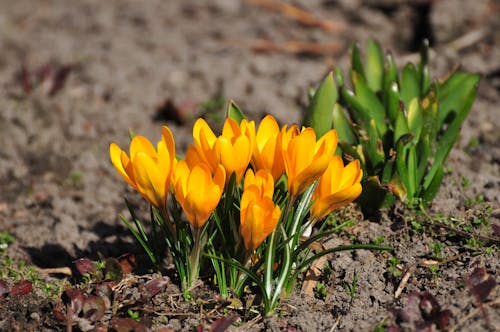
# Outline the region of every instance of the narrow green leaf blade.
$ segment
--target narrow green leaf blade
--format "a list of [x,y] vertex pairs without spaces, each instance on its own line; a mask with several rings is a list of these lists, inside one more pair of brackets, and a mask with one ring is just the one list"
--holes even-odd
[[462,106],[465,104],[472,104],[469,99],[471,98],[475,99],[475,93],[472,98],[472,91],[477,89],[477,85],[480,78],[480,74],[471,74],[463,72],[456,72],[447,80],[442,84],[437,84],[437,97],[439,104],[439,115],[438,124],[439,128],[443,125],[451,112],[464,113],[457,116],[465,119],[470,109]]
[[446,129],[442,136],[440,137],[432,166],[424,181],[424,190],[428,190],[427,189],[433,180],[433,178],[439,167],[442,167],[459,135],[461,126],[473,103],[477,92],[477,85],[470,89],[467,95],[462,97],[464,102],[461,106],[460,110]]
[[384,91],[384,102],[387,108],[389,97],[389,90],[392,89],[392,85],[396,83],[396,89],[399,90],[397,85],[398,79],[398,71],[392,54],[388,53],[386,56],[385,64],[384,83],[383,89]]
[[414,65],[409,62],[404,68],[402,72],[401,80],[400,85],[400,91],[401,97],[406,106],[408,106],[411,100],[416,97],[421,98],[420,86],[417,72]]
[[369,117],[374,120],[379,136],[383,137],[387,131],[387,127],[385,123],[385,109],[375,93],[371,90],[365,81],[355,72],[353,72],[352,75],[356,98],[362,107],[369,112]]
[[365,153],[366,161],[369,167],[377,174],[379,169],[382,167],[385,160],[385,157],[382,142],[376,128],[375,122],[372,118],[364,129],[366,131],[360,138],[360,142],[364,149]]
[[333,121],[333,127],[337,132],[339,140],[345,141],[349,144],[353,145],[357,143],[356,137],[352,129],[352,125],[346,115],[343,108],[340,104],[336,103],[334,106],[332,115]]
[[431,85],[430,80],[429,68],[428,64],[429,42],[427,39],[424,39],[420,50],[420,61],[417,68],[419,77],[420,85],[420,90],[422,94],[426,94]]
[[410,146],[411,142],[413,138],[411,134],[407,134],[398,139],[396,146],[396,166],[398,177],[402,183],[404,187],[406,194],[405,200],[412,196],[411,187],[412,189],[411,179],[412,175],[410,174],[411,170],[408,169],[408,160],[409,158],[408,153]]
[[397,114],[396,123],[395,121],[394,138],[394,142],[398,142],[398,141],[402,136],[410,133],[408,126],[407,121],[404,110],[399,110]]
[[442,167],[438,167],[430,183],[420,196],[426,206],[432,201],[437,193],[439,188],[441,184],[444,173],[443,167],[441,166]]
[[353,44],[351,48],[351,66],[352,70],[358,73],[364,80],[365,78],[365,72],[363,68],[363,65],[361,56],[361,52],[358,44]]
[[390,123],[394,124],[395,123],[399,113],[403,111],[401,108],[402,101],[401,100],[398,86],[397,82],[394,81],[390,83],[389,89],[386,91],[387,95],[386,107],[389,119],[390,119]]
[[384,58],[382,50],[379,44],[375,40],[369,39],[366,45],[366,58],[365,69],[366,79],[368,86],[372,91],[377,92],[382,90],[384,73]]
[[413,98],[410,102],[408,106],[408,115],[407,117],[408,127],[411,133],[413,133],[416,141],[418,141],[423,127],[423,118],[422,109],[419,102],[418,98]]
[[438,106],[435,90],[431,88],[421,103],[422,108],[423,122],[423,126],[421,136],[428,136],[429,144],[431,151],[436,151],[436,141],[438,130],[437,124],[438,120]]
[[304,117],[304,125],[313,128],[318,138],[322,136],[332,128],[333,116],[332,111],[333,113],[334,106],[337,100],[337,89],[333,78],[333,74],[331,71],[322,82],[316,91]]
[[350,90],[345,87],[341,87],[341,93],[342,101],[347,105],[350,117],[353,121],[359,125],[363,126],[369,122],[371,117],[370,116],[370,112],[366,109],[364,107],[356,97],[354,93]]

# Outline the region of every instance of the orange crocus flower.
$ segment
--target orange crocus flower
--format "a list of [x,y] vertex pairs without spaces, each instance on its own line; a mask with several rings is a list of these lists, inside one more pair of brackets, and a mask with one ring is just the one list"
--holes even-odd
[[244,180],[244,190],[253,185],[257,186],[261,191],[263,196],[266,197],[273,198],[274,190],[274,181],[272,175],[266,170],[259,170],[255,175],[252,169],[249,169],[246,173]]
[[281,145],[281,140],[280,129],[277,122],[273,116],[267,115],[262,120],[259,125],[255,138],[255,141],[252,158],[252,163],[255,169],[258,170],[262,169],[270,171],[273,177],[274,181],[278,180],[284,172],[284,164],[282,152],[280,147]]
[[175,144],[173,136],[169,128],[163,125],[162,130],[162,139],[158,142],[156,150],[147,137],[141,136],[135,136],[131,141],[129,150],[130,157],[115,143],[110,144],[110,157],[113,164],[124,180],[128,183],[156,208],[165,209],[167,196],[170,189],[170,183],[171,175],[175,162]]
[[318,140],[313,129],[304,127],[299,134],[297,126],[293,126],[288,130],[283,127],[282,134],[282,148],[286,174],[287,174],[288,188],[291,197],[296,197],[321,176],[328,166],[329,161],[333,158],[333,154],[337,146],[338,139],[336,131],[332,129],[326,133]]
[[259,171],[254,176],[253,170],[248,170],[245,176],[244,189],[240,204],[240,234],[242,235],[246,249],[250,251],[257,249],[264,239],[272,233],[276,227],[280,217],[281,213],[279,206],[275,205],[272,199],[274,188],[274,182],[270,173],[263,170]]
[[248,121],[245,119],[238,125],[234,119],[227,118],[223,127],[222,135],[217,138],[206,122],[201,118],[196,121],[193,129],[194,145],[199,156],[198,158],[209,166],[213,173],[220,163],[224,167],[227,175],[226,180],[227,182],[235,172],[237,184],[241,181],[244,173],[247,168],[251,158],[254,143],[252,139],[255,135],[255,125],[253,121]]
[[185,160],[181,160],[177,164],[172,178],[175,197],[183,209],[190,224],[195,228],[200,229],[206,222],[219,203],[224,188],[225,178],[225,171],[223,167],[219,165],[216,170],[214,176],[206,164],[199,163],[190,168]]
[[341,157],[335,156],[329,163],[328,167],[321,177],[313,195],[313,205],[311,209],[311,215],[317,220],[321,219],[325,217],[334,210],[346,205],[355,200],[361,194],[362,190],[361,181],[363,174],[361,169],[359,160],[354,160],[344,167]]

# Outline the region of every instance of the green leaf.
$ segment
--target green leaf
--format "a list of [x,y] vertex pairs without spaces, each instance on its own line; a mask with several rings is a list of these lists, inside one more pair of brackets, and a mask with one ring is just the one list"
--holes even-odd
[[428,165],[431,152],[431,147],[428,134],[421,137],[417,145],[417,153],[418,159],[417,157],[418,163],[416,180],[417,184],[420,184],[422,180]]
[[404,111],[401,108],[401,104],[402,102],[400,97],[399,90],[397,82],[391,82],[388,90],[386,91],[387,95],[387,99],[386,104],[388,116],[392,124],[395,123],[399,113]]
[[411,100],[416,97],[420,99],[421,95],[420,90],[420,85],[418,79],[418,75],[414,65],[409,62],[404,68],[402,73],[400,85],[400,94],[402,99],[406,106],[408,106]]
[[462,98],[465,103],[461,105],[461,109],[457,112],[457,116],[451,122],[439,140],[433,163],[426,177],[423,185],[425,190],[427,190],[433,180],[434,177],[439,168],[443,165],[447,157],[459,135],[461,126],[473,103],[477,92],[477,86],[470,90],[468,94]]
[[340,87],[344,86],[345,83],[344,76],[341,69],[337,67],[335,67],[333,72],[334,74],[334,76],[337,86]]
[[364,80],[365,78],[365,74],[361,57],[361,53],[359,47],[359,45],[355,44],[354,43],[351,47],[351,65],[352,71],[354,71],[358,73]]
[[415,194],[416,188],[416,161],[415,148],[412,144],[413,136],[412,134],[406,134],[399,139],[396,144],[396,166],[398,175],[404,186],[406,193],[406,201],[408,202],[412,200]]
[[246,118],[242,111],[240,109],[232,99],[231,99],[228,104],[227,115],[228,118],[232,118],[234,120],[239,124],[240,124],[242,120]]
[[422,109],[419,102],[418,98],[415,98],[410,101],[408,108],[408,113],[407,117],[408,127],[410,131],[414,134],[416,142],[418,141],[423,127],[423,118]]
[[422,94],[426,94],[430,86],[430,76],[429,72],[428,59],[429,41],[426,39],[424,39],[420,50],[420,61],[417,68],[419,77],[420,85],[420,90]]
[[384,107],[374,92],[370,89],[365,81],[356,72],[352,72],[352,76],[355,92],[356,98],[363,108],[369,112],[369,117],[375,120],[375,124],[378,131],[379,136],[382,137],[386,134],[387,128],[385,122],[385,111]]
[[362,169],[363,173],[364,178],[365,177],[369,175],[366,168],[365,161],[365,155],[364,155],[362,150],[361,145],[354,146],[345,141],[339,140],[338,144],[341,148],[343,153],[347,160],[352,160],[359,159],[360,161],[360,165]]
[[342,86],[341,91],[342,100],[348,108],[349,114],[356,124],[363,126],[369,122],[371,118],[370,113],[360,102],[352,91]]
[[304,125],[313,128],[318,138],[322,136],[332,128],[332,112],[337,99],[337,91],[333,77],[333,73],[331,71],[322,82],[316,91],[312,100],[306,112],[304,119]]
[[438,167],[431,181],[428,186],[423,192],[421,195],[420,195],[423,201],[426,206],[432,201],[437,193],[442,181],[442,180],[444,173],[442,165],[441,167]]
[[438,107],[435,91],[432,88],[421,102],[423,119],[423,124],[421,136],[428,136],[429,144],[431,151],[435,151],[436,140],[438,129],[437,125]]
[[352,125],[348,119],[341,105],[337,103],[334,106],[332,115],[333,121],[333,127],[337,132],[339,140],[344,141],[352,145],[357,143],[356,137],[352,129]]
[[[442,84],[437,84],[437,97],[439,104],[439,110],[438,129],[442,126],[452,111],[457,112],[459,117],[465,119],[475,98],[475,93],[472,92],[476,90],[480,78],[480,74],[471,74],[463,72],[456,72]],[[465,104],[470,105],[469,107],[464,107]]]
[[386,160],[384,167],[382,171],[382,175],[380,181],[383,185],[387,185],[392,179],[394,176],[394,171],[395,158],[391,157],[390,159]]
[[375,122],[372,118],[364,129],[365,130],[360,137],[360,141],[366,153],[367,161],[368,166],[372,166],[371,167],[376,174],[379,168],[384,164],[385,158],[382,142],[377,132]]
[[402,136],[407,134],[410,133],[408,126],[407,121],[404,110],[400,110],[402,111],[398,111],[395,124],[394,135],[394,142],[397,142]]
[[384,94],[383,94],[386,107],[389,99],[389,90],[393,88],[393,84],[396,84],[396,90],[398,90],[397,81],[398,83],[398,72],[397,67],[393,58],[392,54],[388,53],[386,56],[385,67],[384,80],[384,84],[383,88]]
[[369,39],[366,45],[366,57],[365,70],[366,80],[369,87],[372,91],[377,92],[381,90],[383,85],[384,67],[384,59],[382,50],[379,44],[375,40]]

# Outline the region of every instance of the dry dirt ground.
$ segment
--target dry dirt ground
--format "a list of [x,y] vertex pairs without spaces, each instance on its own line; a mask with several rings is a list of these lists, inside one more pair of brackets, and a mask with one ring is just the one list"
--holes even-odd
[[[16,241],[2,254],[41,268],[72,267],[75,259],[82,257],[97,259],[141,252],[119,219],[119,214],[127,214],[123,198],[128,197],[145,212],[146,204],[121,181],[109,161],[108,146],[113,141],[126,148],[129,128],[156,141],[160,126],[166,122],[174,133],[180,152],[191,142],[192,118],[203,115],[217,123],[224,110],[207,110],[207,101],[215,104],[222,98],[233,98],[251,119],[257,120],[269,112],[283,124],[300,121],[309,87],[315,85],[333,66],[348,67],[348,44],[374,37],[402,63],[413,58],[423,36],[431,39],[431,67],[434,78],[443,76],[457,65],[482,75],[477,99],[446,165],[448,172],[430,213],[435,219],[475,224],[470,231],[493,237],[489,224],[500,224],[500,20],[500,2],[493,0],[469,1],[465,0],[413,1],[382,0],[292,1],[319,18],[333,22],[331,31],[304,25],[282,13],[247,2],[234,0],[196,1],[105,1],[1,0],[0,13],[0,230],[12,234]],[[178,291],[173,284],[153,300],[155,313],[144,314],[143,324],[153,329],[190,330],[224,315],[238,314],[240,330],[367,331],[393,319],[392,309],[405,307],[411,293],[429,291],[443,308],[452,311],[448,328],[469,331],[499,328],[498,305],[486,305],[480,311],[466,283],[474,267],[484,268],[490,277],[498,279],[498,248],[486,242],[475,247],[470,235],[452,236],[445,228],[427,228],[417,231],[411,212],[399,207],[368,218],[360,217],[356,224],[332,239],[332,244],[380,242],[396,249],[386,254],[363,251],[339,254],[328,258],[332,273],[322,279],[327,294],[318,298],[298,292],[280,306],[279,315],[263,319],[250,310],[232,308],[216,302],[209,284],[201,288],[197,295],[201,301],[188,302],[175,296],[176,305],[166,300]],[[0,330],[66,330],[65,323],[54,320],[51,299],[39,291],[24,298],[0,299]],[[177,121],[158,119],[157,110],[169,100],[184,117]],[[403,275],[390,267],[391,257],[404,270],[411,267],[407,284],[398,300],[394,295]],[[300,41],[324,46],[307,52],[293,52],[288,41]],[[443,262],[437,271],[420,262],[438,258]],[[494,289],[487,301],[494,301],[499,292]],[[353,297],[346,291],[357,280]],[[149,278],[147,270],[134,276]],[[357,213],[354,206],[342,213]],[[202,301],[213,310],[204,311]],[[443,250],[433,249],[439,243]]]

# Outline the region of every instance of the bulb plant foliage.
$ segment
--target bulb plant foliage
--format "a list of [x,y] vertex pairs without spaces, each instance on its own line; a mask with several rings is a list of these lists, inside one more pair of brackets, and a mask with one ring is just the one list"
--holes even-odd
[[342,72],[337,68],[323,81],[305,114],[304,123],[320,134],[332,128],[337,130],[342,154],[345,160],[359,159],[363,173],[363,193],[358,201],[364,210],[393,205],[396,197],[410,206],[421,204],[425,207],[432,201],[442,181],[444,164],[459,135],[461,126],[469,112],[476,95],[480,75],[456,70],[441,80],[431,81],[428,62],[428,43],[424,42],[420,54],[420,62],[416,65],[409,63],[399,72],[391,54],[384,55],[378,43],[373,40],[368,40],[363,58],[359,47],[355,44],[351,49],[350,87],[345,81]]
[[167,249],[173,259],[181,286],[186,295],[200,275],[211,278],[217,286],[222,296],[241,295],[249,287],[260,294],[265,314],[273,312],[282,296],[290,293],[300,275],[313,261],[321,256],[335,251],[357,249],[389,249],[381,246],[367,245],[341,246],[312,254],[309,248],[312,243],[330,235],[338,229],[319,227],[315,233],[310,232],[311,227],[325,218],[329,213],[355,200],[360,194],[362,173],[360,161],[354,160],[346,166],[341,158],[335,155],[338,140],[336,129],[330,129],[319,135],[310,127],[300,127],[296,125],[285,125],[280,128],[276,120],[270,114],[263,118],[258,126],[247,119],[234,103],[230,102],[221,135],[216,135],[203,119],[198,119],[193,126],[193,143],[188,147],[184,158],[176,158],[175,141],[169,128],[163,125],[161,139],[155,147],[144,136],[134,136],[131,141],[128,154],[113,142],[110,147],[111,161],[122,178],[145,198],[151,207],[150,225],[139,219],[131,205],[127,203],[131,214],[132,221],[121,217],[155,265],[159,267]]

